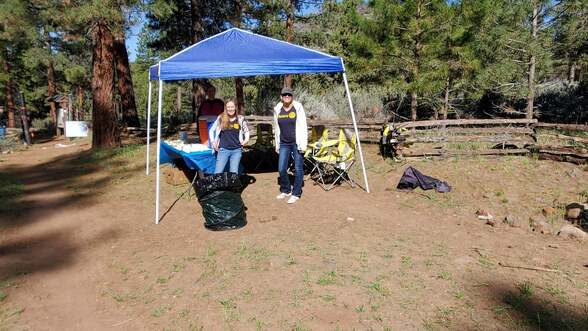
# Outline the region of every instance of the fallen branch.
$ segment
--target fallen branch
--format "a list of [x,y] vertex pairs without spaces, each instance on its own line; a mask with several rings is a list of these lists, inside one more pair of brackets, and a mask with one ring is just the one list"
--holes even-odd
[[560,270],[537,267],[518,266],[510,265],[505,264],[501,262],[498,263],[498,264],[503,267],[519,269],[531,270],[538,271],[551,272],[558,273],[562,272]]

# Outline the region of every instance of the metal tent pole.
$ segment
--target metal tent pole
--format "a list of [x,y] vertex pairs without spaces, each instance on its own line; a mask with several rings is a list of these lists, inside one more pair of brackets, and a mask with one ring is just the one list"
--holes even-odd
[[155,220],[155,224],[159,224],[159,217],[160,195],[160,150],[161,132],[162,110],[162,98],[163,86],[163,82],[160,78],[158,88],[158,102],[157,125],[157,146],[156,151],[157,149],[156,162],[156,205]]
[[[370,193],[369,186],[364,161],[360,140],[359,134],[355,117],[354,110],[350,93],[349,89],[346,74],[343,70],[343,75],[344,83],[349,104],[353,123],[354,128],[356,136],[357,142],[362,168],[365,185],[367,193]],[[345,70],[343,62],[343,69]]]
[[150,121],[151,109],[152,87],[152,83],[150,79],[149,78],[148,87],[148,97],[147,112],[146,116],[147,118],[147,135],[146,133],[147,140],[146,145],[147,143],[146,152],[146,175],[149,175],[150,150]]

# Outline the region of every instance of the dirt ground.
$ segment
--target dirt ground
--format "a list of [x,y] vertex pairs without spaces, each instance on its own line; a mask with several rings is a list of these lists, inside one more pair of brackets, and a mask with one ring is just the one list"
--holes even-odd
[[[448,194],[417,190],[409,194],[394,189],[407,164],[381,160],[374,145],[364,146],[372,194],[343,185],[327,192],[307,180],[302,199],[292,206],[274,198],[278,192],[277,173],[259,173],[242,194],[247,208],[248,225],[240,230],[225,232],[205,231],[200,206],[195,199],[182,198],[158,225],[154,225],[155,175],[145,176],[144,147],[126,147],[114,153],[91,153],[88,141],[61,139],[38,144],[22,152],[0,156],[0,175],[23,193],[0,204],[0,329],[15,330],[504,330],[522,329],[535,330],[588,329],[588,244],[530,231],[528,219],[550,205],[556,212],[545,219],[557,228],[564,222],[562,204],[585,201],[588,196],[588,172],[581,166],[526,158],[426,160],[409,162],[424,173],[450,182],[454,191]],[[478,220],[474,212],[484,207],[500,220],[508,214],[522,221],[520,229],[500,223],[494,228]],[[166,209],[187,186],[171,186],[162,182],[162,212]],[[552,269],[545,271],[510,268],[505,265]]]

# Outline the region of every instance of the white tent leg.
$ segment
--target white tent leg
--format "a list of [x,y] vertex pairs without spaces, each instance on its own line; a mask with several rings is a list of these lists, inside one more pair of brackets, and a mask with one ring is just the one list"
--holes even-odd
[[151,106],[152,88],[152,84],[151,80],[149,80],[148,85],[148,100],[146,118],[147,116],[147,131],[146,135],[147,139],[146,145],[147,143],[146,150],[146,175],[149,175],[150,150],[150,124]]
[[158,92],[158,101],[157,124],[157,146],[156,151],[157,149],[156,162],[156,203],[155,220],[155,224],[159,224],[160,188],[160,148],[161,132],[162,110],[162,103],[163,81],[159,79]]
[[360,138],[355,117],[354,110],[350,93],[347,80],[346,74],[347,73],[343,72],[344,83],[349,104],[353,123],[354,129],[356,136],[356,140],[359,152],[362,168],[366,192],[370,193],[368,181],[364,161],[360,140]]

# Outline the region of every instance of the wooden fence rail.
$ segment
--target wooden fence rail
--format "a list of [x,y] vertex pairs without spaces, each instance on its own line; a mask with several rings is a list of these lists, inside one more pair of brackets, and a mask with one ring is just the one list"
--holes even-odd
[[[579,163],[588,162],[588,152],[582,149],[583,145],[588,147],[588,134],[584,136],[574,136],[572,131],[583,132],[588,132],[588,125],[540,123],[535,119],[460,119],[458,120],[433,120],[393,123],[395,127],[405,129],[406,140],[400,147],[400,154],[405,157],[418,157],[427,156],[442,157],[480,155],[516,155],[538,153],[541,157]],[[362,142],[379,142],[382,129],[387,122],[374,120],[360,120],[357,124]],[[353,128],[352,121],[334,120],[308,120],[309,126],[321,125],[329,128],[332,135],[336,135],[339,128],[349,129]],[[272,123],[272,116],[247,116],[248,123],[253,127],[259,123]],[[539,143],[539,139],[557,142],[555,146]],[[578,146],[565,146],[572,143]],[[254,135],[256,130],[251,130]]]
[[[399,151],[402,156],[409,157],[417,157],[428,156],[443,157],[473,155],[493,155],[524,154],[537,153],[551,159],[571,160],[577,163],[588,162],[588,151],[584,150],[588,145],[588,125],[544,123],[540,123],[535,119],[460,119],[456,120],[431,120],[411,122],[402,122],[392,123],[395,127],[404,129],[405,141],[400,147]],[[382,128],[388,123],[382,120],[360,120],[357,125],[361,142],[376,143],[380,141]],[[329,129],[329,133],[332,138],[336,138],[339,129],[352,129],[354,124],[349,120],[326,120],[308,119],[309,127],[321,125]],[[246,117],[250,127],[251,136],[255,138],[256,132],[255,127],[260,123],[273,124],[273,116],[265,116],[251,115]],[[195,131],[195,124],[183,126],[184,130]]]

